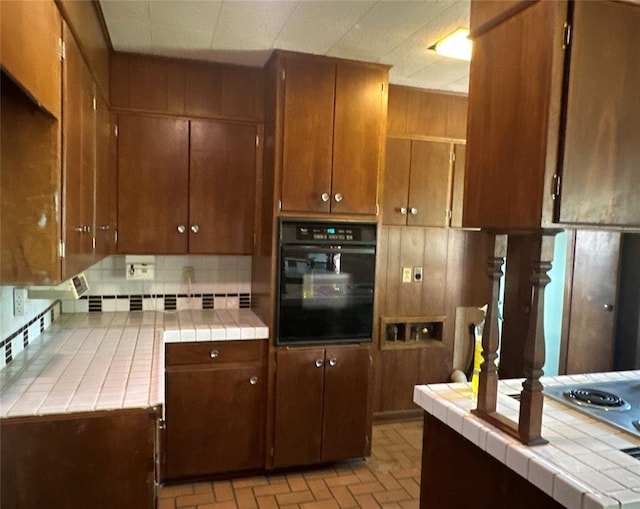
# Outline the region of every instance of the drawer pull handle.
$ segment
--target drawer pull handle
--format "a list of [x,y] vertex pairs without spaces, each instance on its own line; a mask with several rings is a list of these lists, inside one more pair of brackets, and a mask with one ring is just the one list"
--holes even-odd
[[252,385],[256,385],[258,382],[258,378],[257,376],[253,376],[249,379],[249,383]]
[[317,359],[315,362],[315,366],[318,368],[322,367],[323,365],[323,360],[321,359]]
[[212,352],[211,350],[210,357],[213,359],[217,358],[219,355],[219,351],[217,350],[213,350]]
[[332,367],[336,366],[337,362],[337,359],[334,357],[329,360],[329,365]]

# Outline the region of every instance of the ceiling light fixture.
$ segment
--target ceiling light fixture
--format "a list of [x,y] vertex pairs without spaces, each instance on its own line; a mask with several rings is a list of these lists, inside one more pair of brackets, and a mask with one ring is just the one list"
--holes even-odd
[[469,61],[471,60],[472,46],[472,42],[468,37],[469,33],[469,29],[463,28],[459,28],[453,32],[429,47],[429,49],[435,50],[438,55]]

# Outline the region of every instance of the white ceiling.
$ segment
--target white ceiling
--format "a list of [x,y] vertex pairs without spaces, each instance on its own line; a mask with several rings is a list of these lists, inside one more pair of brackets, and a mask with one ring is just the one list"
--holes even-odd
[[395,0],[374,1],[362,0],[202,0],[100,0],[105,21],[115,50],[262,67],[274,48],[392,65],[390,83],[467,93],[469,63],[436,55],[428,46],[459,27],[468,27],[470,0],[439,0],[417,1]]

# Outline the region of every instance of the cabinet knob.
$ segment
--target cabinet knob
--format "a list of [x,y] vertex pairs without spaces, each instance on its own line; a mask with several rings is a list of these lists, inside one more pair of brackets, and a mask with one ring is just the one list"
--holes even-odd
[[603,307],[604,310],[609,312],[613,311],[614,307],[612,304],[604,304]]
[[323,202],[328,202],[330,198],[330,195],[327,193],[322,193],[321,198]]
[[210,357],[213,359],[217,358],[219,355],[219,351],[217,350],[212,350],[210,353]]
[[177,227],[177,231],[181,234],[184,234],[186,231],[186,227],[184,225],[180,225]]
[[324,362],[323,363],[323,359],[317,359],[315,362],[315,366],[318,368],[322,367]]
[[343,199],[343,195],[340,193],[336,193],[334,196],[335,201],[337,202],[341,202]]
[[73,230],[80,233],[90,233],[91,231],[91,227],[87,225],[82,225],[80,226],[73,229]]
[[332,367],[336,366],[337,362],[337,359],[334,357],[329,360],[329,365]]
[[104,225],[100,225],[99,228],[100,230],[105,231],[109,231],[110,229],[110,225],[106,224]]
[[401,207],[400,206],[399,211],[402,215],[406,215],[407,213],[407,208],[405,207]]
[[257,376],[253,376],[249,379],[249,383],[252,385],[256,385],[258,382],[258,378]]
[[413,215],[417,215],[418,211],[418,209],[414,207],[413,206],[410,210],[410,213]]
[[192,233],[197,234],[199,231],[200,230],[199,225],[196,224],[191,226],[190,229]]

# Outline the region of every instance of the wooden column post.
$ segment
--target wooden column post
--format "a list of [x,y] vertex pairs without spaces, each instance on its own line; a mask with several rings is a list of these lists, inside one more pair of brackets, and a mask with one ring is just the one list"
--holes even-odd
[[498,369],[495,363],[499,346],[499,333],[498,322],[499,318],[498,307],[500,296],[500,280],[503,274],[503,267],[507,251],[508,236],[503,234],[496,234],[494,242],[493,254],[487,259],[487,273],[492,282],[492,289],[491,300],[488,304],[482,337],[483,357],[483,362],[480,367],[480,371],[478,385],[477,410],[486,413],[496,412],[498,377]]
[[541,436],[543,405],[543,387],[540,381],[543,372],[542,368],[545,361],[544,310],[544,290],[550,279],[547,273],[551,268],[554,250],[554,242],[557,231],[540,232],[537,240],[540,244],[540,254],[539,259],[532,260],[531,266],[532,270],[530,278],[532,286],[532,300],[530,320],[524,355],[524,371],[525,379],[521,396],[519,420],[519,433],[522,441],[529,445],[548,443]]
[[547,443],[541,436],[543,405],[543,387],[540,380],[545,359],[544,314],[544,288],[551,281],[547,273],[551,266],[554,248],[554,237],[558,231],[542,230],[523,234],[534,235],[537,242],[534,258],[531,263],[532,271],[530,279],[532,286],[531,313],[524,354],[524,371],[525,379],[521,393],[518,423],[496,411],[498,378],[496,360],[499,343],[497,306],[499,297],[499,284],[507,248],[508,237],[504,234],[495,234],[494,251],[488,262],[488,273],[493,282],[492,297],[488,307],[482,341],[484,361],[480,369],[477,408],[471,411],[475,414],[528,445],[535,445]]

